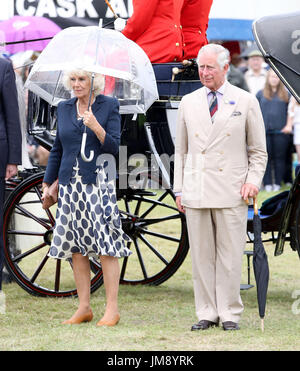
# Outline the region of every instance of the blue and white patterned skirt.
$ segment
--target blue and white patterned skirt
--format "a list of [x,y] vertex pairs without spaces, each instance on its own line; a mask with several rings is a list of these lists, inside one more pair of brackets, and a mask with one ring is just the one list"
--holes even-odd
[[99,170],[97,184],[83,184],[79,172],[78,164],[76,161],[73,171],[72,177],[69,185],[59,185],[58,204],[56,219],[52,242],[48,255],[51,257],[61,259],[71,259],[73,253],[80,253],[85,256],[94,257],[101,255],[113,256],[119,258],[129,256],[132,252],[126,247],[126,243],[131,239],[123,232],[121,222],[116,196],[114,181],[106,181],[106,176],[103,168]]

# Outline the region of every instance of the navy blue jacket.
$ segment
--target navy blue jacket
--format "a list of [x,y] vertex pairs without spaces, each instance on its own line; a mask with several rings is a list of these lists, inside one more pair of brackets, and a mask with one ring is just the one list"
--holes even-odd
[[[286,125],[288,105],[288,103],[282,100],[276,95],[270,100],[264,97],[263,90],[260,90],[256,96],[259,102],[263,116],[265,127],[267,133],[280,132],[282,128]],[[284,135],[286,134],[281,133]]]
[[18,103],[17,92],[15,80],[15,74],[11,63],[3,58],[0,58],[0,177],[4,177],[5,175],[7,164],[21,164],[22,160],[22,139]]
[[98,166],[97,159],[99,155],[106,153],[115,155],[119,152],[120,136],[120,125],[119,102],[115,98],[99,95],[96,99],[92,106],[92,111],[98,121],[106,132],[104,144],[102,144],[93,131],[86,127],[87,135],[86,148],[85,152],[88,157],[91,150],[94,150],[94,159],[90,162],[84,162],[81,157],[80,152],[82,137],[85,127],[81,120],[77,120],[76,104],[77,98],[73,98],[66,101],[60,102],[57,108],[57,129],[55,142],[51,150],[43,182],[52,184],[58,176],[59,184],[69,185],[72,174],[72,169],[77,157],[79,164],[79,171],[82,177],[82,183],[87,184],[96,183],[97,171]]

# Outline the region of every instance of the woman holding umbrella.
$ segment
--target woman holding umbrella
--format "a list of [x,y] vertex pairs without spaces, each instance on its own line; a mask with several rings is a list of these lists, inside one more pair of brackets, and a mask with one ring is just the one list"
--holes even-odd
[[[92,81],[92,74],[82,70],[75,70],[65,74],[65,86],[73,91],[75,97],[59,103],[57,110],[57,133],[55,142],[51,150],[43,184],[43,199],[48,195],[49,187],[58,177],[59,181],[58,206],[52,244],[48,256],[58,259],[72,259],[74,275],[79,299],[79,307],[71,318],[62,323],[67,324],[75,324],[91,321],[93,317],[92,310],[90,306],[90,271],[89,256],[100,256],[104,279],[104,283],[106,294],[106,309],[102,318],[96,325],[101,326],[113,326],[117,324],[120,318],[117,301],[119,282],[119,269],[118,258],[128,256],[132,253],[124,244],[130,239],[122,230],[116,199],[113,175],[115,171],[114,155],[118,152],[120,137],[120,125],[119,104],[117,100],[100,94],[104,87],[104,77],[97,73]],[[86,150],[94,151],[94,158],[89,162],[83,161],[80,155],[80,150],[82,135],[85,130],[87,134]],[[106,161],[101,160],[105,156]]]

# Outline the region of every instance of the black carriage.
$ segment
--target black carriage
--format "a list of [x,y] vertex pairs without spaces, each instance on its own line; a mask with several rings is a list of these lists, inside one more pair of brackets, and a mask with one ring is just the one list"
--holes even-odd
[[[118,160],[117,197],[124,231],[133,239],[128,245],[134,252],[130,258],[124,258],[121,264],[120,284],[147,284],[158,285],[170,278],[178,269],[186,257],[189,247],[185,216],[177,210],[174,193],[172,192],[174,143],[177,108],[182,96],[200,87],[196,63],[186,65],[178,64],[161,64],[153,65],[158,85],[159,98],[144,115],[122,115],[121,151]],[[4,218],[5,262],[8,270],[16,282],[29,293],[40,296],[68,297],[76,294],[72,271],[72,263],[48,258],[47,254],[50,246],[55,219],[55,205],[48,210],[42,210],[41,189],[44,172],[38,169],[32,173],[25,171],[21,174],[21,178],[7,183],[8,196],[6,200]],[[266,240],[276,242],[275,255],[283,252],[284,243],[289,240],[292,249],[297,251],[300,257],[300,174],[298,174],[283,206],[269,214],[261,215],[263,230],[266,235]],[[28,120],[29,132],[40,145],[50,150],[54,140],[55,118],[55,107],[50,107],[45,101],[30,93],[28,107]],[[300,80],[290,73],[285,74],[288,62],[280,69],[271,59],[271,64],[299,102]],[[91,292],[95,291],[103,282],[101,265],[97,260],[91,260]],[[253,230],[252,219],[253,211],[249,207],[248,232],[250,243]],[[267,61],[272,58],[272,53],[267,55],[261,46]],[[131,186],[131,179],[135,180]]]

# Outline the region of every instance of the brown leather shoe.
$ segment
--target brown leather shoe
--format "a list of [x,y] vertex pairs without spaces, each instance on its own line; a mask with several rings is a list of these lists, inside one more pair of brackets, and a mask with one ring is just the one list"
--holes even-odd
[[83,315],[74,317],[69,319],[70,320],[66,320],[61,324],[79,324],[83,322],[88,322],[92,321],[93,317],[93,314],[91,310],[90,311]]
[[112,320],[108,321],[102,319],[95,325],[100,326],[107,326],[111,327],[117,325],[120,319],[120,315],[118,314],[116,314],[114,318]]
[[202,330],[206,330],[211,327],[217,327],[218,325],[219,324],[208,320],[201,320],[196,324],[195,324],[191,327],[191,331]]
[[226,321],[222,323],[222,324],[224,331],[237,330],[241,329],[240,328],[237,323],[230,321]]

